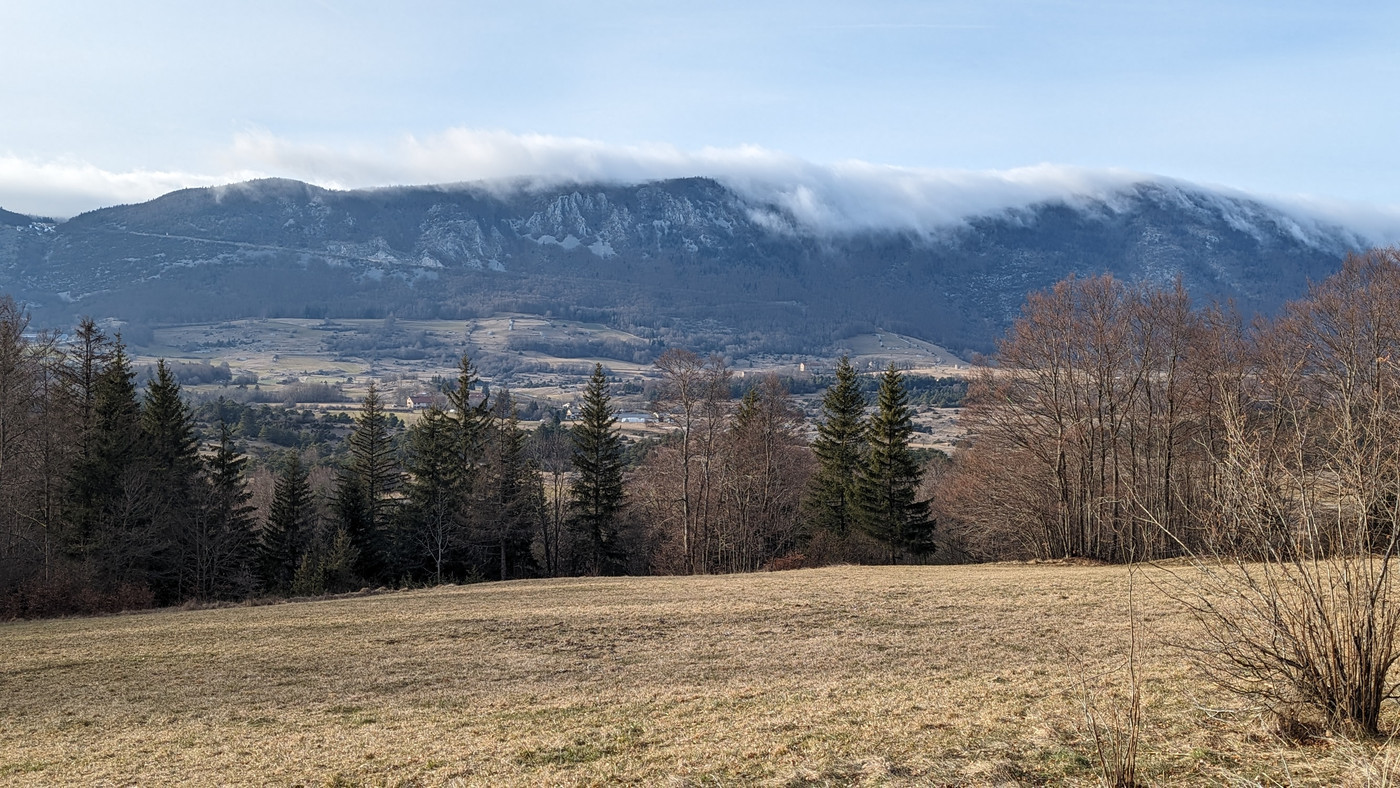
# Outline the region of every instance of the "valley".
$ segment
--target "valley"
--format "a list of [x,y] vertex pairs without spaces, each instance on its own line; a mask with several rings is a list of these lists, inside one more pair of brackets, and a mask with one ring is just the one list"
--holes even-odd
[[[617,384],[616,404],[620,410],[650,411],[658,374],[650,360],[656,349],[645,339],[607,326],[517,313],[467,320],[269,318],[162,327],[150,331],[147,343],[131,347],[136,366],[153,365],[159,358],[173,364],[205,364],[229,369],[227,381],[185,383],[184,390],[196,400],[245,398],[252,390],[262,399],[321,412],[356,411],[372,380],[385,394],[389,409],[408,422],[416,417],[406,398],[456,378],[458,360],[466,353],[483,372],[483,380],[492,388],[507,387],[518,401],[561,410],[576,402],[595,363],[601,363]],[[811,418],[819,409],[821,377],[830,375],[840,354],[847,354],[857,369],[872,376],[894,363],[916,378],[957,378],[967,376],[971,365],[946,349],[916,338],[885,331],[848,337],[835,348],[837,355],[791,354],[758,355],[729,361],[735,385],[757,375],[774,373],[796,383],[795,400]],[[914,437],[916,446],[950,452],[958,437],[957,408],[922,406],[917,411],[920,430]],[[635,348],[638,360],[621,360],[612,357],[551,355],[546,348],[562,346],[586,349],[605,345],[611,348]],[[620,428],[632,438],[664,432],[662,425],[625,423]],[[339,402],[298,400],[299,393],[337,391]],[[122,331],[120,324],[109,324],[108,331]]]

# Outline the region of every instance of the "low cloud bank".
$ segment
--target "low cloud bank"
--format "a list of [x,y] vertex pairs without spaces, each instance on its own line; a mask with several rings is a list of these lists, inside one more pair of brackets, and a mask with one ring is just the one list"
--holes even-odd
[[259,172],[246,170],[210,175],[183,172],[141,170],[115,173],[85,162],[69,159],[42,161],[11,156],[0,156],[0,208],[36,216],[67,218],[96,208],[143,202],[178,189],[209,186],[260,177]]
[[1085,169],[1045,165],[1002,171],[922,170],[849,161],[824,166],[756,146],[685,151],[670,145],[619,146],[583,139],[454,128],[428,138],[405,137],[390,149],[339,149],[295,143],[264,134],[239,136],[230,159],[244,166],[281,173],[337,188],[486,181],[504,187],[546,188],[560,184],[605,182],[626,184],[694,176],[715,178],[751,202],[781,206],[806,230],[833,234],[885,228],[930,233],[970,217],[1023,207],[1054,198],[1107,199],[1114,191],[1151,177],[1126,171]]
[[804,230],[830,234],[886,229],[930,234],[970,218],[1024,208],[1049,200],[1114,202],[1115,195],[1136,184],[1151,182],[1252,200],[1281,209],[1297,220],[1305,235],[1327,225],[1346,228],[1371,244],[1400,241],[1400,207],[1359,205],[1301,197],[1261,197],[1213,187],[1199,187],[1133,171],[1042,165],[995,171],[932,170],[880,165],[858,161],[818,164],[756,146],[683,150],[670,145],[613,145],[586,139],[457,128],[426,137],[405,136],[389,146],[329,146],[296,142],[265,133],[240,134],[218,159],[220,174],[142,171],[112,172],[82,161],[65,160],[42,162],[0,155],[0,207],[25,213],[65,217],[103,206],[148,200],[179,188],[219,185],[274,175],[340,189],[487,181],[494,188],[545,188],[562,184],[601,182],[624,184],[691,176],[713,177],[755,205],[777,205]]

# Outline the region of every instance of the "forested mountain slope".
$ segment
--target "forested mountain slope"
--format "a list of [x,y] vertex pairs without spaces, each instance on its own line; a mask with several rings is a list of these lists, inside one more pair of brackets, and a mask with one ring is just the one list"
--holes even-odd
[[1180,276],[1197,299],[1232,298],[1244,312],[1270,310],[1336,269],[1343,254],[1360,243],[1344,229],[1308,229],[1281,212],[1257,203],[1173,183],[1146,181],[1104,197],[1075,197],[979,216],[932,231],[831,231],[812,227],[781,207],[749,199],[713,180],[692,178],[629,186],[598,184],[540,188],[471,185],[335,191],[281,179],[175,192],[145,203],[101,209],[56,224],[0,211],[0,289],[28,303],[37,324],[68,326],[79,313],[147,324],[265,316],[454,318],[513,311],[595,320],[673,341],[740,354],[757,351],[818,351],[838,338],[877,327],[935,341],[955,351],[986,350],[1019,309],[1025,295],[1075,272],[1162,282]]

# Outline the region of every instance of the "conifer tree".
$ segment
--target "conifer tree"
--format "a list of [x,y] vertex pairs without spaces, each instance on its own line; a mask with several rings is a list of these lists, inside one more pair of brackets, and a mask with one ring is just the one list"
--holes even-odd
[[541,482],[537,469],[525,455],[526,435],[520,427],[517,410],[508,389],[497,393],[493,405],[484,482],[482,535],[488,540],[497,560],[500,580],[508,579],[512,571],[519,572],[534,561],[530,549],[534,529],[542,512],[543,496]]
[[323,539],[316,539],[302,554],[290,587],[292,593],[299,596],[310,596],[331,593],[341,593],[351,590],[355,585],[357,576],[354,569],[357,560],[356,549],[344,527],[338,529],[328,545]]
[[205,464],[200,497],[189,528],[184,531],[181,547],[186,558],[181,575],[181,592],[201,599],[238,597],[250,592],[255,550],[253,509],[244,473],[247,460],[234,443],[232,426],[220,418],[219,425],[219,443]]
[[382,567],[374,565],[374,560],[386,553],[387,532],[391,522],[392,495],[400,486],[401,474],[397,464],[387,416],[384,411],[376,385],[371,383],[356,421],[356,428],[348,438],[350,458],[341,474],[338,509],[342,519],[340,527],[345,528],[361,558],[361,567],[370,576],[381,574]]
[[71,391],[76,413],[75,426],[78,433],[78,456],[81,461],[90,458],[96,423],[96,398],[97,382],[109,359],[111,349],[108,338],[90,317],[83,317],[76,330],[72,364],[67,369],[68,384]]
[[484,395],[476,406],[471,403],[472,390],[477,387],[479,381],[476,369],[466,355],[459,360],[459,373],[456,387],[447,393],[453,437],[454,484],[465,512],[476,495],[475,488],[483,460],[485,443],[490,417],[488,401]]
[[121,584],[146,585],[153,556],[163,547],[150,528],[152,503],[147,479],[149,466],[131,365],[119,338],[111,356],[93,384],[93,426],[87,455],[76,462],[70,480],[70,520],[75,553],[89,562],[103,584],[111,587]]
[[158,467],[172,474],[171,483],[187,485],[198,467],[198,454],[191,412],[181,396],[181,387],[162,358],[157,362],[156,375],[148,382],[144,406],[141,411],[141,425],[148,442],[149,456]]
[[[338,477],[330,507],[332,516],[338,530],[344,530],[355,545],[367,544],[370,540],[369,510],[363,485],[359,476],[342,469]],[[393,563],[387,553],[382,551],[366,551],[358,554],[357,570],[362,577],[369,579],[388,579],[389,564]]]
[[[455,388],[447,392],[449,443],[451,447],[451,462],[448,467],[452,493],[455,499],[455,528],[468,535],[482,528],[483,473],[491,422],[489,389],[477,376],[476,368],[469,357],[463,356],[459,361]],[[472,404],[473,391],[480,391],[480,402]]]
[[928,519],[928,502],[915,500],[922,475],[921,467],[909,444],[913,431],[912,414],[900,371],[892,362],[882,377],[876,409],[870,420],[867,431],[867,450],[857,482],[860,522],[867,534],[887,545],[891,564],[896,561],[901,550],[916,554],[926,554],[933,549],[932,536],[933,522]]
[[182,398],[180,386],[163,359],[157,362],[156,375],[148,383],[140,419],[148,468],[145,480],[150,490],[150,514],[152,533],[163,541],[178,546],[169,566],[160,567],[152,583],[166,602],[173,601],[180,592],[179,585],[182,577],[187,577],[195,555],[184,549],[197,539],[188,529],[199,527],[195,509],[195,495],[200,465],[191,412]]
[[580,421],[572,430],[574,447],[573,466],[577,475],[570,489],[570,526],[585,551],[589,571],[595,574],[606,574],[615,570],[622,557],[616,543],[618,516],[624,498],[622,445],[615,414],[611,407],[608,384],[600,364],[596,364],[584,395]]
[[309,481],[308,473],[296,451],[290,451],[275,482],[273,501],[259,538],[259,556],[264,590],[275,593],[285,592],[291,589],[295,575],[313,539],[316,522],[315,503]]
[[420,571],[424,564],[434,583],[442,583],[448,565],[453,562],[465,540],[460,508],[462,499],[457,490],[458,468],[455,455],[456,426],[446,412],[434,405],[408,430],[405,468],[410,474],[405,488],[407,499],[396,534],[399,552],[411,568]]
[[865,401],[860,389],[859,376],[847,357],[843,355],[836,366],[836,382],[825,391],[822,402],[822,415],[812,447],[819,466],[809,483],[806,506],[812,524],[839,537],[847,536],[859,517],[855,488],[865,446]]

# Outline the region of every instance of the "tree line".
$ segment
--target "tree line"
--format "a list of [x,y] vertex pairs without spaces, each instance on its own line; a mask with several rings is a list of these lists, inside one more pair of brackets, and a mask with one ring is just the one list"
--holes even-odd
[[1125,283],[1108,276],[1066,279],[1047,292],[1032,295],[993,357],[975,372],[963,418],[969,437],[933,497],[955,550],[973,559],[1082,557],[1117,562],[1213,552],[1260,556],[1291,542],[1301,522],[1332,505],[1335,526],[1317,550],[1353,540],[1339,532],[1368,517],[1377,545],[1393,537],[1400,439],[1400,313],[1400,252],[1391,249],[1350,256],[1339,271],[1275,315],[1247,322],[1224,306],[1196,307],[1182,288]]
[[899,370],[887,369],[873,410],[860,393],[861,380],[845,360],[823,404],[815,452],[806,442],[804,418],[781,379],[766,377],[735,402],[724,360],[671,348],[658,359],[659,398],[675,429],[653,444],[624,444],[603,367],[595,366],[574,425],[548,421],[527,433],[508,389],[486,393],[473,364],[464,357],[440,404],[408,426],[386,412],[378,386],[371,385],[359,411],[332,452],[288,450],[274,457],[271,495],[255,506],[243,442],[266,432],[265,415],[230,402],[201,409],[213,422],[203,438],[171,364],[158,362],[143,389],[122,342],[85,318],[69,342],[27,331],[27,316],[12,300],[0,298],[0,617],[82,613],[159,605],[343,592],[360,588],[561,575],[736,572],[846,560],[921,560],[933,550],[926,502],[917,500],[922,471],[909,445],[912,414]]
[[1282,730],[1329,730],[1370,738],[1381,734],[1382,710],[1395,699],[1393,668],[1400,659],[1400,616],[1395,578],[1400,539],[1400,250],[1390,248],[1349,255],[1338,271],[1273,316],[1246,321],[1222,306],[1194,307],[1182,288],[1122,283],[1109,277],[1069,279],[1029,299],[1019,320],[974,378],[965,415],[968,437],[935,495],[951,549],[973,558],[1079,557],[1124,562],[1180,557],[1186,560],[1161,576],[1171,594],[1200,625],[1199,634],[1183,647],[1215,682],[1271,712]]

